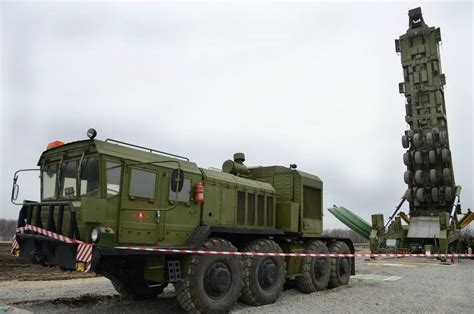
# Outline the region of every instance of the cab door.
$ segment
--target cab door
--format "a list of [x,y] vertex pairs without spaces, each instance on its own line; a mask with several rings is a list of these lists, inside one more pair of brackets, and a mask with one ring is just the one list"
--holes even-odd
[[159,190],[160,172],[157,168],[150,165],[136,165],[136,163],[125,163],[124,167],[123,184],[123,189],[121,203],[119,229],[119,234],[118,239],[120,243],[155,244],[159,241],[159,220],[157,216],[160,200]]

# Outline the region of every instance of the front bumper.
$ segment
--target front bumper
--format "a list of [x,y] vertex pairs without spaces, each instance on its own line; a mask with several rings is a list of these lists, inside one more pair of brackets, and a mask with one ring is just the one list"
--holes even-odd
[[58,266],[66,270],[76,270],[76,264],[77,244],[64,243],[54,239],[40,235],[31,234],[17,233],[16,236],[16,240],[19,246],[19,257],[31,260],[34,264],[40,264],[46,266]]

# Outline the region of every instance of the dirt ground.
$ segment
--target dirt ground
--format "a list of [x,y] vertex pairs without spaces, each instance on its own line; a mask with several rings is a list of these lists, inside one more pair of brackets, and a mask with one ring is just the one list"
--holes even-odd
[[96,274],[87,274],[79,272],[65,272],[56,267],[54,268],[44,267],[40,265],[35,265],[28,261],[11,255],[11,242],[0,242],[0,281],[14,280],[23,281],[35,281],[60,280],[96,277]]
[[[347,312],[351,313],[368,312],[389,312],[472,313],[473,304],[474,260],[470,259],[459,260],[453,265],[446,265],[433,258],[379,258],[375,260],[356,258],[356,276],[352,276],[348,285],[311,294],[304,294],[293,288],[286,289],[275,303],[255,308],[238,302],[231,312],[238,313],[302,313]],[[77,273],[65,273],[47,268],[22,263],[4,253],[6,247],[2,246],[0,285],[0,313],[60,313],[64,312],[81,313],[155,313],[159,312],[174,313],[183,313],[176,298],[173,286],[169,285],[157,299],[140,302],[121,301],[119,297],[108,280],[102,277]],[[10,274],[6,274],[5,269],[9,269]]]

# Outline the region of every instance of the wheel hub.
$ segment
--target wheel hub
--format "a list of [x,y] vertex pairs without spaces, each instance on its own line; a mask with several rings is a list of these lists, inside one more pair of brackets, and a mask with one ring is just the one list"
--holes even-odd
[[277,267],[275,263],[272,259],[266,259],[261,265],[259,269],[258,276],[259,283],[262,288],[264,289],[268,289],[272,287],[276,281],[278,277],[278,271]]
[[224,296],[229,290],[232,281],[232,277],[229,268],[226,264],[221,262],[217,262],[209,266],[205,273],[204,280],[204,287],[206,292],[210,297],[215,298],[220,298]]
[[326,265],[327,267],[326,261],[322,258],[318,258],[315,260],[314,267],[314,275],[316,279],[317,280],[321,279],[324,275],[326,271]]

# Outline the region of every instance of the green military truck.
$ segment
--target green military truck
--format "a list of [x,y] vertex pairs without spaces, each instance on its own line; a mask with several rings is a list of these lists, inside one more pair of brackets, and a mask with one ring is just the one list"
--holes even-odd
[[[238,299],[250,305],[261,305],[276,302],[285,283],[291,281],[305,294],[346,284],[354,270],[354,257],[313,257],[245,256],[206,254],[181,254],[131,249],[126,248],[163,248],[204,250],[230,252],[355,253],[351,240],[326,237],[322,235],[323,201],[323,182],[316,176],[295,169],[297,165],[247,168],[244,164],[245,156],[239,152],[223,164],[222,170],[200,168],[187,158],[115,140],[95,140],[96,132],[92,128],[88,133],[89,139],[70,143],[52,142],[40,157],[41,202],[24,201],[19,215],[18,228],[29,225],[87,243],[93,243],[91,270],[108,278],[122,297],[135,300],[155,298],[170,283],[174,284],[179,303],[187,312],[228,312]],[[77,244],[65,242],[28,230],[15,234],[19,246],[15,254],[46,266],[58,266],[65,270],[84,269],[83,263],[77,261]],[[15,174],[12,201],[16,200],[19,188],[17,181],[20,170]]]

